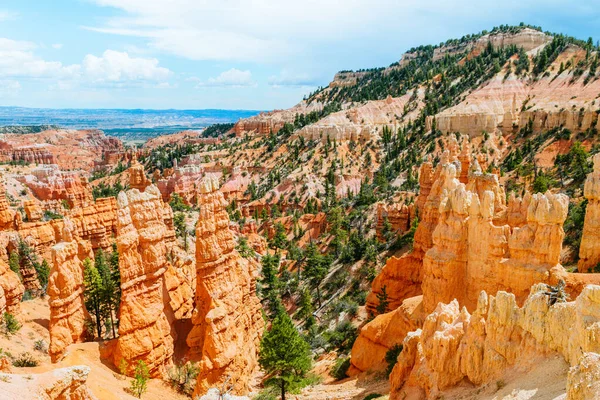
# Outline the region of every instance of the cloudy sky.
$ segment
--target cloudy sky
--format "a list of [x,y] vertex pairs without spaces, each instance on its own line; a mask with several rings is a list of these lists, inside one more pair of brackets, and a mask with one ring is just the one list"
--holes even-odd
[[517,24],[522,21],[541,26],[546,30],[566,33],[580,38],[600,40],[600,0],[510,0],[498,1],[474,0],[102,0],[0,0],[0,105],[61,108],[158,108],[199,109],[203,108],[266,109],[289,107],[320,85],[326,85],[337,70],[385,66],[396,61],[405,50],[418,44],[431,44],[487,29],[500,24]]

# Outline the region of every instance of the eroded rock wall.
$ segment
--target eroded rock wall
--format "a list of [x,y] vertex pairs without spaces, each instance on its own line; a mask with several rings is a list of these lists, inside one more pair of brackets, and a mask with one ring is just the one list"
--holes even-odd
[[[594,398],[589,396],[594,385],[585,385],[597,374],[597,369],[589,363],[596,359],[600,350],[600,342],[596,339],[600,333],[600,286],[591,285],[585,288],[575,301],[550,305],[546,293],[548,287],[544,284],[536,284],[531,289],[531,293],[521,309],[517,304],[514,294],[500,291],[496,296],[489,296],[484,292],[480,293],[477,306],[472,315],[455,300],[448,304],[439,303],[434,312],[427,317],[422,329],[407,335],[404,341],[404,348],[390,377],[391,389],[390,399],[402,399],[412,387],[420,390],[420,398],[436,398],[443,391],[465,380],[476,385],[492,382],[502,377],[508,367],[517,365],[521,371],[526,371],[543,357],[559,354],[572,366],[567,389],[569,399]],[[596,374],[589,376],[589,370]]]
[[121,294],[119,336],[113,356],[115,365],[120,365],[124,359],[128,366],[128,373],[132,373],[138,360],[144,360],[152,376],[160,376],[164,371],[165,366],[170,363],[174,346],[174,333],[171,328],[171,322],[167,315],[173,312],[167,309],[164,276],[167,269],[167,249],[164,239],[168,235],[163,216],[163,204],[160,192],[154,185],[150,185],[142,192],[135,188],[118,194],[117,245],[119,253],[119,266],[121,278]]
[[84,277],[83,260],[87,258],[93,259],[93,253],[88,242],[82,241],[72,236],[71,224],[67,221],[62,242],[52,247],[52,266],[50,272],[47,292],[49,296],[50,314],[49,326],[50,340],[49,352],[52,362],[57,362],[63,355],[68,345],[84,341],[86,337],[85,321],[90,317],[85,307],[83,294],[85,289],[83,282]]
[[187,338],[190,359],[199,361],[200,371],[194,395],[200,395],[206,392],[209,388],[217,386],[228,380],[236,393],[248,393],[251,378],[258,370],[257,355],[260,339],[264,326],[260,303],[257,297],[255,285],[257,272],[255,264],[241,257],[235,249],[235,242],[232,232],[229,228],[229,220],[226,210],[227,203],[218,188],[218,181],[208,178],[203,181],[200,189],[199,204],[200,212],[196,233],[196,268],[197,272],[196,305],[192,318],[193,327]]
[[584,223],[580,247],[578,267],[579,272],[588,272],[600,263],[600,153],[593,156],[593,172],[588,175],[584,187],[584,195],[588,201]]

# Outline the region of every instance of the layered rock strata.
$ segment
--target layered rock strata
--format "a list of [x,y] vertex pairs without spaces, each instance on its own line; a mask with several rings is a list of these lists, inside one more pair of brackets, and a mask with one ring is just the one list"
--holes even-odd
[[229,228],[229,220],[226,209],[227,204],[222,193],[218,191],[218,182],[214,179],[206,178],[200,188],[199,204],[200,212],[196,233],[196,268],[197,272],[196,305],[192,318],[193,327],[187,338],[190,359],[199,361],[200,370],[194,396],[204,394],[210,387],[219,386],[228,380],[236,393],[248,393],[251,377],[258,371],[257,355],[260,337],[264,327],[259,300],[256,295],[255,281],[257,266],[242,258],[235,249],[235,242],[232,232]]
[[600,153],[593,156],[593,172],[588,175],[584,187],[584,195],[588,201],[584,223],[580,248],[578,267],[579,272],[588,272],[596,267],[600,262]]
[[86,331],[85,321],[90,317],[85,307],[83,294],[85,289],[83,282],[84,277],[83,260],[88,257],[93,260],[93,253],[88,242],[78,240],[72,236],[71,224],[66,220],[63,241],[52,247],[52,266],[50,272],[47,292],[49,296],[50,314],[49,326],[50,340],[49,352],[52,362],[58,361],[70,344],[85,341]]
[[115,365],[121,365],[124,361],[128,367],[126,372],[133,373],[138,360],[144,360],[152,376],[159,376],[164,372],[164,368],[172,359],[175,333],[171,329],[172,312],[166,303],[165,282],[164,275],[167,269],[167,249],[164,238],[168,236],[167,228],[164,222],[164,207],[169,207],[162,202],[160,191],[153,185],[149,185],[144,192],[134,189],[119,193],[117,201],[118,208],[117,229],[117,246],[119,253],[119,266],[121,278],[121,292],[119,338],[113,356]]
[[413,398],[436,398],[443,391],[465,380],[475,385],[480,385],[500,379],[508,367],[517,366],[523,372],[545,357],[560,354],[573,368],[568,376],[567,399],[596,398],[598,385],[592,384],[594,376],[598,376],[598,368],[591,363],[599,358],[600,342],[596,339],[600,334],[600,286],[587,286],[574,302],[550,304],[546,284],[535,284],[522,308],[518,306],[514,294],[500,291],[496,296],[489,296],[484,292],[480,293],[477,306],[472,315],[455,300],[448,304],[439,303],[434,312],[427,317],[422,329],[408,334],[403,342],[404,348],[390,376],[391,390],[390,399],[401,399],[410,393]]

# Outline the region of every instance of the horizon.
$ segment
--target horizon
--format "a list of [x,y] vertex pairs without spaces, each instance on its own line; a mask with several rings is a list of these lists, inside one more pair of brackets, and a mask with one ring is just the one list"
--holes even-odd
[[270,110],[291,107],[320,86],[326,86],[338,71],[384,67],[398,61],[403,53],[419,45],[433,45],[502,25],[517,25],[521,22],[541,27],[544,31],[566,34],[583,40],[592,37],[594,42],[600,38],[600,0],[573,2],[567,6],[556,0],[509,1],[504,3],[463,0],[450,4],[442,0],[435,0],[426,8],[410,0],[383,0],[375,7],[362,0],[353,0],[340,7],[336,0],[326,0],[309,4],[269,0],[257,5],[234,0],[218,3],[177,0],[168,4],[163,1],[111,0],[62,0],[45,2],[6,0],[0,10],[0,106],[44,109],[234,110]]

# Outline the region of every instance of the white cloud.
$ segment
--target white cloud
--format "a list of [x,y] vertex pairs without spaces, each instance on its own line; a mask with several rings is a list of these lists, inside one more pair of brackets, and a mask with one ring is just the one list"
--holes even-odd
[[85,57],[82,64],[85,77],[95,81],[107,81],[111,82],[134,81],[138,80],[147,81],[166,81],[171,73],[169,69],[158,66],[159,60],[152,58],[140,58],[130,57],[128,53],[111,50],[106,50],[101,57],[99,57],[89,54]]
[[255,1],[235,0],[91,0],[101,6],[112,7],[123,11],[119,16],[107,19],[104,24],[86,28],[100,32],[145,38],[149,47],[195,60],[218,60],[285,63],[300,60],[304,64],[333,59],[370,60],[375,52],[400,55],[398,48],[405,50],[411,46],[445,40],[452,36],[460,36],[514,20],[516,14],[526,19],[528,15],[539,13],[540,5],[546,10],[550,8],[564,9],[564,4],[556,0],[508,0],[501,2],[482,2],[478,0],[432,0],[425,5],[419,0],[379,0],[375,2],[363,0],[347,0],[342,3],[338,0],[261,0]]
[[17,41],[5,38],[0,38],[0,77],[23,77],[44,78],[48,77],[59,78],[71,78],[77,76],[80,70],[80,65],[64,65],[60,62],[52,61],[46,61],[34,54],[33,50],[38,46],[31,42],[21,41]]
[[251,72],[248,70],[243,71],[235,68],[230,69],[221,73],[216,77],[212,77],[205,81],[202,81],[197,78],[190,79],[198,82],[197,87],[209,86],[224,87],[239,87],[256,86],[255,82],[253,82]]
[[64,65],[57,61],[47,61],[36,55],[34,51],[38,46],[33,42],[17,41],[5,38],[0,38],[0,78],[52,79],[54,82],[52,87],[62,89],[79,84],[95,84],[99,83],[120,84],[131,82],[166,82],[172,73],[169,69],[159,66],[159,61],[154,58],[131,57],[127,52],[120,52],[112,50],[107,50],[100,56],[89,54],[84,57],[81,64]]
[[53,49],[59,50],[63,48],[63,44],[61,43],[56,43],[51,45]]

